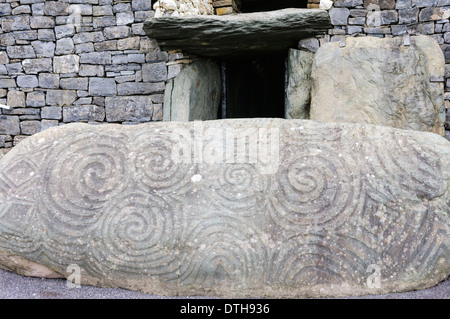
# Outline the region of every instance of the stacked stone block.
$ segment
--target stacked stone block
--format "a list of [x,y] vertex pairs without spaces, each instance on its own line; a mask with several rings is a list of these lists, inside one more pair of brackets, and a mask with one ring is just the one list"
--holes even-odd
[[422,34],[431,36],[438,42],[442,49],[446,60],[446,66],[445,79],[429,79],[434,82],[440,81],[445,88],[446,110],[446,136],[450,141],[450,20],[450,0],[335,0],[329,12],[330,17],[333,28],[329,30],[328,35],[300,41],[299,48],[315,52],[321,44],[331,41],[341,42],[344,46],[346,37],[364,36],[385,37],[403,37],[407,35],[417,35]]
[[149,0],[71,0],[55,1],[33,0],[0,0],[1,31],[0,36],[0,103],[11,108],[0,108],[0,148],[9,149],[24,138],[47,128],[73,122],[84,122],[97,123],[108,122],[128,124],[149,121],[158,121],[162,119],[162,106],[165,82],[168,78],[176,75],[181,66],[168,66],[169,59],[176,65],[180,55],[161,51],[155,41],[148,38],[142,28],[144,21],[152,17],[154,13]]

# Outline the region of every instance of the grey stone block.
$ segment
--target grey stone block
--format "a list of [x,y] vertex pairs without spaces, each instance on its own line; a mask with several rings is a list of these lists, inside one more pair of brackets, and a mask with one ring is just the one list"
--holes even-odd
[[[35,30],[27,30],[25,31],[17,31],[13,32],[14,35],[16,39],[16,43],[19,44],[26,44],[30,43],[28,41],[38,40],[36,39],[38,38],[37,31]],[[24,43],[20,43],[20,40],[26,40],[22,42]]]
[[89,95],[92,96],[113,96],[117,94],[116,83],[114,79],[106,78],[90,78],[89,83]]
[[93,52],[95,50],[94,45],[93,43],[81,43],[83,44],[79,44],[75,45],[75,52],[76,54],[87,53]]
[[410,9],[406,9],[398,10],[399,20],[399,24],[411,24],[416,23],[418,22],[419,10],[418,8],[414,8]]
[[32,46],[30,45],[25,45],[21,46],[9,46],[7,47],[7,51],[9,58],[14,59],[20,59],[35,58],[36,56],[35,52]]
[[70,90],[49,90],[47,91],[46,100],[46,105],[53,106],[65,106],[72,105],[73,103],[77,98],[77,96],[76,91]]
[[45,93],[43,92],[38,91],[35,91],[27,93],[26,100],[26,106],[29,107],[40,107],[45,106]]
[[31,7],[28,5],[22,5],[14,8],[11,13],[13,14],[11,15],[15,15],[30,14],[31,12]]
[[95,76],[99,77],[104,76],[104,66],[100,65],[95,65],[81,64],[79,74],[81,76]]
[[333,6],[337,8],[341,8],[343,7],[350,8],[355,7],[363,5],[363,0],[335,0]]
[[21,121],[20,124],[21,134],[26,135],[33,135],[40,132],[40,128],[41,124],[40,121]]
[[166,81],[168,73],[167,72],[167,67],[165,62],[162,62],[158,63],[151,63],[143,65],[142,70],[142,77],[144,82],[159,82]]
[[80,62],[84,64],[96,64],[98,65],[111,64],[112,60],[111,57],[111,53],[107,52],[93,52],[89,53],[82,53],[80,56]]
[[88,88],[88,78],[63,78],[65,79],[60,79],[60,86],[62,89],[73,90],[87,90]]
[[0,3],[0,16],[6,16],[10,15],[12,11],[11,6],[9,3]]
[[131,63],[145,63],[145,54],[128,54],[128,62]]
[[62,16],[69,15],[69,3],[67,3],[60,1],[46,1],[44,5],[44,14],[50,16]]
[[9,58],[6,52],[4,51],[0,51],[0,64],[8,64],[9,62]]
[[106,111],[106,120],[109,122],[125,122],[129,121],[136,122],[147,122],[151,120],[152,116],[152,102],[149,96],[128,96],[126,97],[108,97],[105,99]]
[[117,49],[120,50],[138,50],[140,47],[140,37],[130,37],[132,38],[121,39],[117,41]]
[[62,56],[54,57],[53,62],[54,72],[57,73],[77,73],[79,70],[80,57],[76,55],[66,55]]
[[117,91],[118,95],[145,95],[164,92],[165,88],[165,84],[164,82],[156,83],[131,83],[127,82],[127,83],[118,84],[117,87]]
[[26,15],[22,15],[24,16],[17,16],[9,18],[2,18],[1,23],[2,28],[3,32],[8,32],[24,30],[29,30],[30,28],[30,17]]
[[30,19],[30,24],[31,28],[36,29],[50,29],[55,27],[55,23],[54,18],[46,16],[32,16]]
[[151,5],[152,3],[151,1],[143,0],[132,0],[132,7],[133,11],[151,10],[152,9]]
[[53,127],[57,127],[59,124],[58,120],[51,120],[43,119],[41,122],[41,132],[45,130]]
[[58,120],[62,119],[62,107],[42,107],[41,110],[41,118],[44,119],[51,119]]
[[116,14],[116,23],[118,26],[127,25],[134,23],[134,16],[133,12],[120,12]]
[[130,12],[132,8],[130,3],[118,3],[113,6],[113,11],[114,13],[125,12]]
[[380,15],[381,25],[388,25],[393,24],[398,22],[398,15],[397,11],[393,10],[384,10],[380,12]]
[[11,107],[24,107],[26,106],[25,99],[25,93],[21,91],[15,90],[9,90],[7,96],[7,105]]
[[17,116],[10,116],[0,115],[0,134],[5,135],[19,135],[20,133],[20,126],[19,117]]
[[50,29],[39,29],[38,32],[38,39],[42,41],[55,41],[56,39],[55,33],[54,30]]
[[56,49],[55,54],[58,55],[63,55],[70,54],[74,53],[75,47],[72,38],[63,38],[56,41]]
[[89,42],[100,42],[105,40],[105,39],[102,32],[83,32],[81,33],[77,33],[73,38],[73,42],[76,44],[84,43]]
[[113,10],[111,5],[104,5],[102,6],[93,6],[93,16],[110,16],[114,15]]
[[0,88],[14,88],[16,87],[16,83],[14,79],[0,79]]
[[68,106],[63,108],[63,121],[68,123],[69,122],[85,122],[96,121],[100,122],[105,120],[105,108],[95,105],[74,105],[72,106]]
[[41,88],[54,89],[59,87],[59,75],[55,74],[47,73],[40,73],[39,76],[39,85]]
[[99,17],[93,17],[93,27],[96,28],[102,28],[106,27],[115,26],[116,24],[116,20],[115,16],[103,16]]
[[71,37],[75,35],[75,27],[72,25],[59,25],[61,26],[56,26],[54,29],[56,35],[56,39],[58,39],[66,37]]
[[347,20],[350,14],[350,10],[346,8],[332,8],[327,12],[329,12],[332,26],[333,25],[347,25]]
[[50,58],[41,58],[37,59],[26,59],[22,61],[22,67],[26,74],[37,74],[43,72],[52,72],[52,59]]
[[395,36],[402,35],[406,34],[407,30],[407,29],[406,25],[392,25],[391,28],[392,34]]
[[412,8],[412,0],[397,0],[396,2],[395,9],[408,9]]
[[33,41],[32,44],[34,50],[36,54],[36,57],[40,58],[43,57],[53,57],[55,53],[55,45],[53,42],[45,41]]
[[33,16],[40,16],[44,15],[44,4],[46,4],[42,2],[40,3],[33,3],[31,6]]
[[419,17],[419,21],[437,21],[443,19],[448,19],[450,15],[450,9],[439,7],[428,7],[430,8],[425,8],[421,10],[420,11]]
[[117,40],[107,40],[109,41],[105,41],[93,44],[95,51],[113,51],[117,50]]
[[115,27],[106,27],[104,30],[104,35],[106,39],[118,39],[127,38],[130,34],[130,27],[126,26],[119,26]]
[[38,79],[36,75],[21,75],[17,77],[17,85],[22,88],[33,88],[38,87],[39,83]]

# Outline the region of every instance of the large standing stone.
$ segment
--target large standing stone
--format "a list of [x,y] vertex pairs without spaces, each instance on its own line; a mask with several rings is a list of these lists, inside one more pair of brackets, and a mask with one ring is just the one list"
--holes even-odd
[[[273,119],[248,119],[199,122],[149,123],[135,126],[74,124],[50,129],[24,140],[0,160],[0,267],[26,275],[46,277],[67,277],[67,266],[75,264],[81,268],[81,284],[119,287],[164,295],[201,295],[231,297],[315,297],[389,293],[427,288],[445,280],[450,275],[450,220],[448,214],[450,190],[450,142],[435,134],[368,125]],[[242,156],[242,149],[254,156]]]
[[290,119],[309,119],[309,111],[311,100],[311,73],[314,56],[312,52],[303,51],[291,49],[288,56],[288,84],[286,92],[286,97],[285,118]]
[[315,55],[312,73],[313,80],[310,118],[313,120],[339,122],[356,122],[390,126],[405,129],[428,131],[443,134],[443,112],[445,111],[443,91],[440,83],[431,82],[431,77],[444,77],[444,59],[442,51],[435,40],[426,36],[412,37],[412,46],[404,46],[401,38],[387,39],[381,39],[373,37],[357,38],[348,38],[345,48],[339,47],[339,43],[329,43],[322,46]]
[[216,63],[210,61],[198,60],[182,70],[176,78],[170,80],[166,87],[164,105],[164,120],[169,121],[179,121],[208,120],[217,119],[219,105],[221,97],[221,78],[219,69]]

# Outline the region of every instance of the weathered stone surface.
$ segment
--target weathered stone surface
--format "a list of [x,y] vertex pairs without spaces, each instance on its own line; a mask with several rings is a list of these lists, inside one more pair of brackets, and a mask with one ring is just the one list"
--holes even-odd
[[106,113],[106,118],[108,122],[149,122],[152,118],[152,99],[148,96],[129,96],[125,97],[108,97],[105,99]]
[[37,74],[43,72],[51,72],[53,71],[52,64],[52,59],[50,58],[42,58],[38,59],[26,59],[22,61],[22,67],[26,74]]
[[10,59],[18,59],[35,58],[36,56],[35,52],[32,46],[30,45],[24,45],[22,46],[8,46],[7,49],[7,53]]
[[116,83],[114,79],[102,78],[90,78],[89,83],[89,95],[92,96],[113,96],[117,94]]
[[183,49],[183,52],[203,56],[230,56],[237,53],[250,52],[280,52],[296,46],[299,40],[325,33],[330,26],[329,14],[324,10],[292,9],[221,16],[194,16],[153,18],[145,22],[144,29],[150,38],[157,40],[162,49]]
[[219,68],[215,62],[199,60],[190,65],[181,71],[177,77],[169,81],[166,87],[164,105],[164,120],[169,121],[179,121],[208,120],[217,119],[219,105],[221,97],[221,78]]
[[[200,295],[232,297],[314,297],[388,293],[428,288],[447,278],[450,273],[450,222],[448,212],[450,189],[450,142],[435,134],[402,130],[378,126],[342,123],[320,123],[302,120],[249,119],[201,122],[149,123],[135,126],[74,124],[50,129],[24,140],[0,160],[0,267],[26,275],[49,277],[68,277],[67,266],[75,263],[81,268],[81,284],[119,287],[164,295]],[[234,158],[226,162],[222,152],[226,134],[236,136],[248,150],[260,145],[254,160]],[[378,269],[379,286],[374,280],[373,269]],[[204,141],[204,148],[199,148],[195,141]],[[198,149],[203,150],[203,161],[199,156]],[[273,147],[266,150],[268,141]]]
[[288,84],[286,92],[285,118],[290,119],[309,119],[309,111],[311,100],[311,74],[314,57],[314,53],[310,52],[291,49],[288,55]]
[[339,43],[331,43],[323,45],[316,53],[312,72],[313,85],[312,90],[310,119],[320,121],[355,122],[392,126],[399,128],[434,132],[443,135],[443,123],[441,119],[444,111],[444,98],[442,89],[439,83],[430,82],[430,77],[444,77],[444,59],[442,51],[435,40],[426,36],[412,37],[412,46],[403,46],[402,38],[382,39],[373,37],[357,38],[348,38],[346,48],[339,47]]
[[77,98],[77,96],[76,91],[72,90],[49,90],[47,91],[46,100],[46,104],[52,106],[68,106],[73,104],[73,103]]
[[17,116],[12,116],[0,115],[0,134],[14,135],[18,135],[20,134],[20,130],[19,117]]
[[79,70],[80,57],[76,55],[66,55],[62,56],[59,56],[54,58],[53,62],[54,72],[57,73],[77,73]]

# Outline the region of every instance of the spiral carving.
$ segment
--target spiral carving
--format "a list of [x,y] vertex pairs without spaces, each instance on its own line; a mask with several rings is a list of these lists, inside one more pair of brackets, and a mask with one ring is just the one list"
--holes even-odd
[[248,225],[244,225],[237,220],[230,218],[216,218],[214,219],[206,219],[196,225],[192,230],[187,237],[185,249],[187,258],[183,261],[180,271],[180,282],[185,285],[196,284],[208,286],[219,284],[223,281],[228,282],[234,282],[238,284],[243,281],[252,280],[261,280],[264,266],[266,259],[266,252],[264,246],[257,233],[251,229]]
[[99,214],[108,202],[122,191],[126,185],[127,175],[126,150],[117,143],[118,138],[124,140],[123,136],[82,134],[70,145],[56,145],[43,176],[48,182],[42,192],[46,212],[45,216],[50,226],[54,225],[53,229],[64,234],[85,235],[85,231],[93,227],[99,218]]
[[264,194],[267,189],[267,177],[259,174],[254,165],[250,164],[227,164],[225,165],[213,165],[207,174],[206,183],[213,199],[214,203],[218,204],[220,207],[240,215],[251,216],[264,209],[265,203],[265,198]]
[[313,152],[306,153],[300,157],[294,158],[288,156],[284,159],[283,168],[273,180],[272,187],[271,208],[270,212],[274,223],[297,232],[313,232],[328,227],[334,228],[344,221],[355,209],[361,189],[358,173],[348,169],[348,162],[352,159],[336,156],[336,152],[321,146]]
[[[175,142],[163,136],[165,135],[161,133],[157,135],[153,134],[143,134],[137,137],[135,143],[134,161],[134,166],[136,173],[136,177],[140,187],[144,190],[149,190],[156,191],[160,193],[169,193],[175,191],[182,193],[187,188],[190,181],[190,177],[187,173],[192,166],[186,163],[176,163],[172,157],[172,152]],[[170,136],[169,131],[165,136]]]
[[97,236],[101,237],[102,241],[92,249],[93,258],[91,260],[96,268],[104,272],[116,271],[131,274],[172,275],[177,266],[175,262],[178,257],[176,246],[177,238],[176,233],[182,231],[179,224],[180,214],[175,214],[170,204],[161,198],[139,191],[135,191],[121,198],[112,205],[102,220],[101,226],[97,232]]

